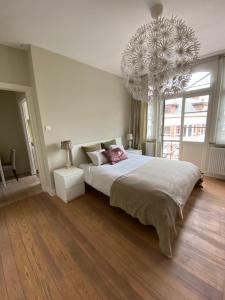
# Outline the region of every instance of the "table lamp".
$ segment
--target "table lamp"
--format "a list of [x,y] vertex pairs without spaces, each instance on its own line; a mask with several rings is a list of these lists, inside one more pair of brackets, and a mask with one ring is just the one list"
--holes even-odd
[[126,136],[126,138],[128,142],[128,149],[131,149],[132,148],[133,134],[132,133],[128,133]]
[[70,168],[72,164],[71,163],[70,155],[70,151],[72,148],[72,142],[69,140],[65,141],[62,141],[61,144],[61,149],[66,150],[66,167],[69,168]]

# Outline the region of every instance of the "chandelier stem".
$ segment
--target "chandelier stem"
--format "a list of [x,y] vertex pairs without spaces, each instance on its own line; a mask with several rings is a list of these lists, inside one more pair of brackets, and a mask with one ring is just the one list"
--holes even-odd
[[163,5],[161,3],[157,3],[150,7],[150,12],[153,19],[157,19],[162,15],[163,9]]

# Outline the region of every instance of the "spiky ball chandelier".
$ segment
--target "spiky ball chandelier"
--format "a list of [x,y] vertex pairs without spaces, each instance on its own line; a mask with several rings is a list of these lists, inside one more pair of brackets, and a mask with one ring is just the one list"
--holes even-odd
[[121,69],[123,77],[125,81],[125,85],[134,99],[138,100],[147,101],[164,97],[178,94],[186,88],[191,77],[192,70],[198,59],[200,45],[192,28],[187,26],[183,20],[176,17],[169,19],[160,16],[162,12],[162,4],[156,4],[151,9],[151,14],[154,19],[151,23],[141,26],[130,40],[122,56]]

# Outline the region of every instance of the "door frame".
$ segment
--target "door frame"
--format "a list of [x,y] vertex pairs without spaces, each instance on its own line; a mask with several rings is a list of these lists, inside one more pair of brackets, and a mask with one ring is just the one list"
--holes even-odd
[[[211,88],[199,89],[200,90],[187,91],[181,94],[174,96],[167,97],[161,101],[163,101],[163,113],[162,117],[163,119],[162,134],[161,132],[162,138],[162,147],[163,147],[164,125],[164,120],[165,104],[166,100],[174,99],[177,98],[181,98],[182,100],[181,122],[181,131],[180,138],[178,142],[180,143],[179,155],[179,159],[183,158],[182,157],[183,149],[183,143],[188,143],[201,144],[203,145],[203,149],[201,163],[201,169],[204,170],[206,169],[206,162],[208,149],[207,145],[209,144],[209,128],[210,130],[209,125],[211,121],[212,116],[212,88],[210,87]],[[204,142],[190,141],[183,141],[183,128],[184,116],[185,102],[187,98],[195,96],[200,96],[203,95],[209,95],[209,99],[207,116],[206,127],[205,138]]]
[[4,82],[0,82],[0,90],[5,90],[15,92],[19,92],[24,93],[27,101],[29,115],[30,115],[31,126],[34,140],[37,158],[37,162],[39,171],[39,176],[41,184],[42,190],[49,193],[50,174],[49,173],[47,158],[45,146],[43,130],[40,115],[39,109],[37,105],[34,100],[32,87],[28,86]]

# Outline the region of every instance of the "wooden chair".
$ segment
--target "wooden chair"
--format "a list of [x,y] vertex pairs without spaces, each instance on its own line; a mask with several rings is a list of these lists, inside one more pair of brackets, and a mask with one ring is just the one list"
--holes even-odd
[[12,171],[14,176],[15,176],[15,177],[18,182],[18,178],[16,170],[16,151],[15,149],[11,149],[10,152],[10,162],[8,163],[2,164],[3,171]]

